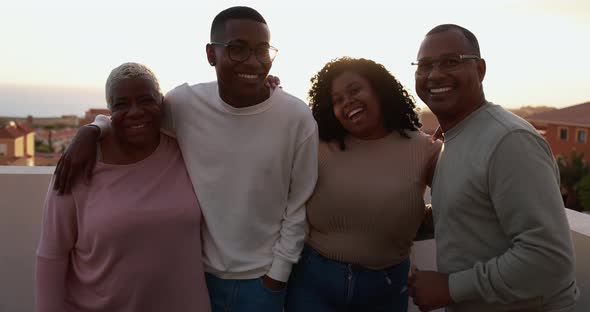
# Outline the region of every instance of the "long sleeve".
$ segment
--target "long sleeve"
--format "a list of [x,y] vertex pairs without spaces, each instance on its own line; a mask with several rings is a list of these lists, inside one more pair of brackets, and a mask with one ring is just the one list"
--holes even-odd
[[[74,247],[77,235],[75,215],[75,205],[72,195],[67,195],[59,196],[50,188],[47,194],[43,210],[43,216],[41,237],[37,251],[37,255],[35,279],[36,287],[36,312],[64,312],[64,307],[66,274],[69,261],[69,253]],[[53,181],[49,184],[53,186]]]
[[318,137],[317,126],[312,133],[297,149],[291,172],[291,180],[287,203],[281,227],[279,239],[273,248],[274,257],[268,275],[275,280],[286,282],[289,277],[293,263],[297,262],[302,249],[305,237],[306,227],[306,211],[305,204],[313,192],[318,176]]
[[68,264],[68,259],[48,259],[38,256],[37,256],[35,277],[36,289],[36,312],[61,312],[65,311],[64,303],[65,301],[65,280]]
[[511,248],[484,263],[478,262],[470,269],[450,274],[449,285],[452,298],[457,302],[482,299],[488,302],[511,303],[518,301],[545,298],[552,296],[572,285],[574,278],[574,259],[570,232],[559,190],[559,174],[547,143],[539,137],[525,131],[514,131],[505,136],[491,156],[488,177],[489,193],[500,224],[506,236],[511,242]]

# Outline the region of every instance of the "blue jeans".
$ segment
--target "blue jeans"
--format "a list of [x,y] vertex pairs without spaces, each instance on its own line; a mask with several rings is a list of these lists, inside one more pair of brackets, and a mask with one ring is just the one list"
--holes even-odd
[[219,278],[209,273],[206,273],[206,280],[212,308],[211,312],[267,312],[282,312],[286,290],[273,291],[265,287],[261,278],[242,280],[229,280]]
[[306,245],[303,251],[301,259],[294,268],[290,278],[287,293],[285,309],[288,312],[356,312],[385,311],[406,312],[408,305],[408,294],[407,283],[410,263],[407,259],[395,266],[382,270],[372,270],[356,265],[331,260],[320,255],[313,249]]

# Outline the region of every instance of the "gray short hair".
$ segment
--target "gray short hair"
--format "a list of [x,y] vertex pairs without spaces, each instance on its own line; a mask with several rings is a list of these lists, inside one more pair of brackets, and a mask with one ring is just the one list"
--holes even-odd
[[107,79],[105,87],[105,94],[108,108],[111,109],[113,99],[112,96],[112,89],[115,84],[123,80],[127,79],[136,78],[149,80],[153,83],[155,90],[158,94],[158,95],[162,95],[158,80],[152,70],[146,66],[142,64],[130,62],[127,62],[113,69]]

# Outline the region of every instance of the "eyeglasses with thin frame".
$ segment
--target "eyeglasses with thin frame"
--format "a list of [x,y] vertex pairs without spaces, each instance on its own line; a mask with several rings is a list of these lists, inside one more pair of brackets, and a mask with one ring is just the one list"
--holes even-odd
[[209,44],[223,46],[227,49],[229,57],[232,61],[239,62],[245,61],[253,54],[260,63],[265,64],[272,63],[279,50],[271,46],[262,45],[253,49],[245,45],[241,44],[228,44],[216,42],[212,42]]
[[458,69],[460,65],[464,63],[467,59],[480,59],[480,57],[476,55],[462,54],[456,55],[445,55],[437,59],[432,59],[426,58],[410,63],[416,67],[416,75],[427,75],[433,70],[435,66],[438,66],[438,69],[443,72],[450,72]]

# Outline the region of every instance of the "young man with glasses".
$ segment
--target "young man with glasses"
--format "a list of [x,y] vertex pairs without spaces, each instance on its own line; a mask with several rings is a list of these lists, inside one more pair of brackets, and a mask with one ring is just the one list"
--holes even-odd
[[529,123],[485,99],[482,83],[486,72],[486,62],[481,58],[477,39],[470,31],[457,25],[448,24],[435,27],[426,36],[419,49],[415,80],[417,93],[438,118],[444,139],[444,146],[439,157],[432,185],[432,201],[437,249],[437,264],[440,272],[415,271],[410,280],[410,294],[423,312],[447,306],[449,312],[476,311],[480,312],[503,311],[573,311],[578,294],[575,278],[573,250],[569,227],[559,189],[559,173],[548,144]]
[[[192,85],[184,84],[169,92],[165,99],[164,129],[172,131],[176,136],[202,210],[204,221],[202,234],[205,271],[213,311],[282,311],[286,284],[293,264],[297,261],[303,246],[306,218],[304,205],[313,191],[317,178],[317,128],[310,110],[305,103],[278,88],[272,90],[265,86],[265,81],[277,51],[270,44],[270,33],[265,20],[256,10],[246,7],[232,7],[221,12],[214,19],[211,30],[211,41],[206,47],[207,60],[216,69],[217,81]],[[107,129],[108,123],[100,128]]]

